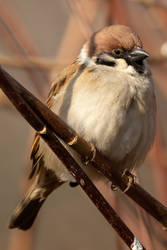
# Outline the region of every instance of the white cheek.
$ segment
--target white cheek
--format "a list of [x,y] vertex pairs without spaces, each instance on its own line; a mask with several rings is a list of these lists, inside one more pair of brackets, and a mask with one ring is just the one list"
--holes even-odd
[[90,57],[87,56],[87,52],[86,45],[84,45],[78,57],[78,63],[81,64],[86,64],[90,66],[88,67],[96,67],[98,69],[102,70],[104,72],[112,72],[117,71],[122,72],[126,71],[129,75],[136,75],[136,72],[133,66],[127,64],[126,60],[121,58],[119,59],[112,58],[113,60],[111,61],[115,61],[116,65],[114,67],[110,67],[105,65],[100,65],[102,64],[97,65],[95,62],[95,57],[90,58]]
[[132,76],[136,76],[137,73],[133,66],[127,64],[126,60],[124,59],[116,59],[116,66],[113,68],[117,71],[122,72],[126,72],[126,74],[128,74]]
[[88,56],[86,45],[85,43],[84,46],[82,48],[78,57],[78,63],[82,65],[83,64],[89,65],[89,67],[92,66],[92,67],[96,65],[93,60],[89,57]]
[[122,70],[127,69],[128,65],[125,60],[126,59],[116,59],[116,64],[115,68],[118,70]]

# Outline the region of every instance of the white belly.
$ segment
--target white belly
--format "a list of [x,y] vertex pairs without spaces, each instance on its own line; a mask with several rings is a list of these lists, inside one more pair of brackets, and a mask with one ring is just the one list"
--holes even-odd
[[[51,108],[55,112],[77,132],[81,136],[87,140],[93,142],[98,149],[100,151],[108,157],[118,168],[128,168],[129,170],[138,165],[143,161],[152,144],[155,132],[155,108],[153,88],[151,83],[147,81],[146,83],[140,82],[138,83],[138,87],[134,86],[134,88],[129,87],[128,81],[133,79],[126,79],[118,85],[116,86],[117,83],[111,82],[113,83],[107,81],[102,85],[100,81],[97,81],[88,90],[88,84],[85,83],[85,77],[83,82],[81,77],[80,81],[74,85],[65,87],[64,90],[55,97],[55,105]],[[44,154],[44,159],[47,163],[47,167],[55,170],[57,175],[64,181],[71,179],[71,177],[66,169],[45,143],[41,143],[41,150]],[[142,84],[146,85],[145,91],[139,91]],[[85,88],[80,85],[85,84]]]

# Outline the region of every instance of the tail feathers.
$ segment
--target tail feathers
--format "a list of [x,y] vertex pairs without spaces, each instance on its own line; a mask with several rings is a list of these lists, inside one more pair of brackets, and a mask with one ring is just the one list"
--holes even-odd
[[53,171],[45,168],[41,168],[34,182],[27,193],[24,199],[19,203],[12,216],[9,224],[9,228],[18,228],[24,230],[25,230],[29,229],[32,225],[42,205],[46,199],[54,189],[58,188],[59,186],[63,184],[63,182],[58,179]]
[[45,200],[42,200],[39,198],[35,199],[33,199],[26,202],[25,201],[25,200],[21,202],[21,203],[16,209],[14,213],[11,218],[9,225],[9,228],[18,228],[24,230],[25,230],[29,229],[32,225],[42,205]]

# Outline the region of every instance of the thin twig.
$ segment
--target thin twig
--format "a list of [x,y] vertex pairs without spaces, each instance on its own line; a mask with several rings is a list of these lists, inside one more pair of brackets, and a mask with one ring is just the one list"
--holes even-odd
[[22,57],[12,57],[8,56],[0,55],[0,65],[7,67],[13,67],[27,69],[46,70],[50,70],[48,71],[54,70],[57,68],[64,67],[68,64],[70,63],[68,62],[57,62],[57,60],[45,58],[33,56],[30,56],[26,59]]
[[42,113],[36,112],[33,108],[29,103],[30,99],[40,103],[40,101],[34,97],[14,79],[2,69],[0,69],[0,85],[2,89],[15,106],[29,123],[34,127],[40,135],[47,143],[52,149],[59,158],[61,160],[78,183],[107,220],[113,227],[130,249],[145,249],[135,236],[124,223],[97,189],[81,168],[61,143],[58,138],[53,129],[52,126],[47,123],[43,117]]
[[[12,1],[6,0],[5,2],[1,1],[0,16],[0,31],[9,46],[10,49],[19,55],[23,58],[27,58],[30,56],[28,55],[38,56],[39,54],[37,50],[36,46],[32,40],[30,35],[29,35],[28,31],[21,20],[20,19],[12,3]],[[34,84],[34,86],[37,90],[39,94],[44,95],[44,88],[48,83],[48,77],[47,72],[39,72],[35,71],[32,69],[27,69],[25,68],[28,76]],[[43,88],[40,87],[42,86]]]
[[66,2],[67,6],[71,9],[72,13],[75,17],[81,28],[81,30],[83,34],[84,38],[86,38],[86,39],[91,35],[93,30],[90,23],[88,19],[88,16],[85,20],[85,15],[83,15],[83,12],[81,10],[81,1],[78,2],[78,0],[76,1],[72,0],[71,2],[71,0],[67,0]]
[[163,63],[167,63],[167,56],[150,56],[152,57],[147,60],[151,63],[149,64],[155,64],[155,65]]
[[152,0],[154,1],[146,0],[130,0],[132,1],[140,4],[144,4],[147,8],[155,7],[164,8],[162,9],[166,8],[165,9],[167,8],[167,4],[157,1]]

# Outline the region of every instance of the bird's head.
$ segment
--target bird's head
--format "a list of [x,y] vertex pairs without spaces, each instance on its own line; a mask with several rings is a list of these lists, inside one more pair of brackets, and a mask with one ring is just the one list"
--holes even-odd
[[144,73],[145,68],[144,61],[149,55],[143,48],[142,43],[140,39],[136,33],[129,27],[122,25],[113,25],[104,28],[97,32],[93,34],[83,47],[79,56],[79,60],[83,63],[93,62],[97,65],[101,65],[114,68],[119,67],[121,62],[125,64],[126,62],[127,67],[131,66],[139,73]]

